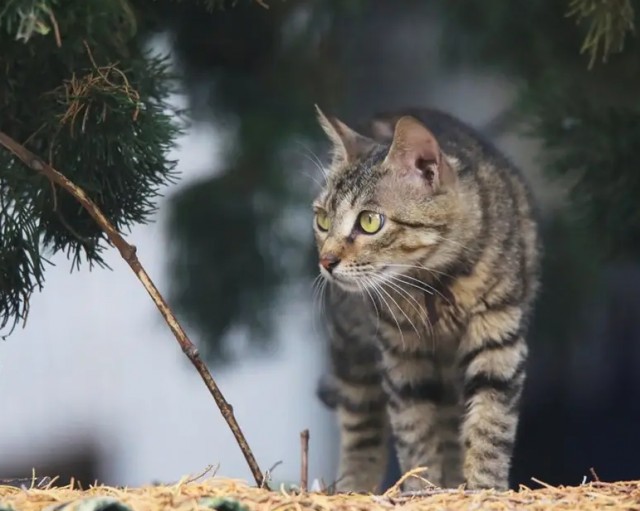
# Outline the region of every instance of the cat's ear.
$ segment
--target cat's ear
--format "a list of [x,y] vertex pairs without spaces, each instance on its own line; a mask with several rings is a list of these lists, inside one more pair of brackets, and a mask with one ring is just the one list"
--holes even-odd
[[360,156],[372,149],[376,145],[375,141],[356,132],[336,118],[326,116],[316,104],[315,106],[318,119],[320,125],[333,144],[333,163],[348,163],[354,161]]
[[425,180],[434,192],[445,186],[455,183],[456,175],[443,156],[438,142],[430,130],[418,120],[410,116],[403,116],[396,122],[392,143],[384,162],[387,166],[404,174],[418,175]]

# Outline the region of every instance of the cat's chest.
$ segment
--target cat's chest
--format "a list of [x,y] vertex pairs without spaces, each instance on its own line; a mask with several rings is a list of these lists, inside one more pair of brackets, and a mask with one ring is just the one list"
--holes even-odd
[[379,297],[378,304],[380,317],[384,320],[386,337],[391,341],[400,341],[406,348],[415,343],[422,344],[426,343],[451,346],[457,344],[466,322],[466,314],[458,305],[455,297],[449,288],[435,289],[428,291],[423,289],[400,288],[391,290]]

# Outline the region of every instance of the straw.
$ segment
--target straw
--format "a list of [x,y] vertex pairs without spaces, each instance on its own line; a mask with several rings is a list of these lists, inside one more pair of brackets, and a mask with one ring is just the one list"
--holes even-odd
[[269,491],[250,486],[243,481],[215,477],[196,482],[185,478],[177,484],[166,486],[148,486],[127,489],[98,485],[83,491],[71,486],[58,488],[28,489],[0,485],[0,509],[11,509],[15,511],[50,511],[55,508],[59,511],[112,511],[128,509],[135,511],[185,511],[215,509],[227,511],[253,510],[260,511],[334,511],[387,510],[400,509],[409,511],[474,510],[572,510],[589,511],[612,510],[640,510],[640,481],[606,483],[597,481],[575,486],[555,487],[547,485],[539,489],[521,488],[517,491],[498,492],[489,490],[483,491],[443,490],[435,488],[412,494],[401,494],[396,489],[383,495],[340,494],[330,495],[318,492]]

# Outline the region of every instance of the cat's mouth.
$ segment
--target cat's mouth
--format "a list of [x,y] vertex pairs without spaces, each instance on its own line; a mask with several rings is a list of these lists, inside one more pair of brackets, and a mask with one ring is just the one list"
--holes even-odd
[[366,285],[361,280],[356,277],[347,276],[340,274],[336,272],[330,273],[326,271],[322,271],[323,277],[328,281],[334,283],[344,290],[350,292],[362,292]]
[[[392,265],[383,264],[379,266],[370,265],[368,269],[362,272],[338,271],[329,272],[325,270],[320,272],[327,281],[334,283],[343,290],[355,293],[362,293],[382,287],[388,287],[397,288],[401,286],[407,286],[420,289],[423,283],[415,278],[410,276],[404,275],[404,272],[399,271]],[[405,270],[403,265],[399,270]]]

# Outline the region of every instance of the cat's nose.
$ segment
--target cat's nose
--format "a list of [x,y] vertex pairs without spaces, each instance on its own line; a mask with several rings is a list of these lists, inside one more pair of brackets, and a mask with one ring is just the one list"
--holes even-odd
[[320,262],[321,266],[325,268],[330,274],[340,262],[340,259],[335,255],[330,253],[330,254],[325,255],[320,258]]

